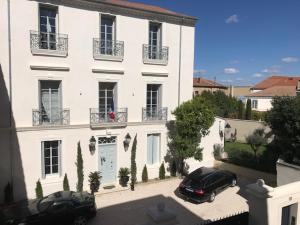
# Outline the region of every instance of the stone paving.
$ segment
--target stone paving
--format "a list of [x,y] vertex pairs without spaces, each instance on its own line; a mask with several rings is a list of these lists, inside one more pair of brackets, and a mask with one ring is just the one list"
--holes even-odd
[[180,225],[195,225],[204,220],[211,220],[239,212],[248,210],[247,199],[246,201],[247,195],[245,191],[245,185],[255,182],[254,180],[250,180],[239,176],[237,186],[233,188],[229,188],[218,195],[213,203],[207,203],[197,204],[186,201],[177,196],[176,189],[181,181],[179,178],[175,178],[159,182],[147,184],[141,184],[136,186],[135,191],[128,190],[98,195],[96,199],[98,210],[97,216],[88,223],[91,225],[139,225],[144,224],[148,221],[148,217],[146,213],[149,208],[156,206],[159,202],[163,202],[167,208],[171,210],[177,214],[177,220]]

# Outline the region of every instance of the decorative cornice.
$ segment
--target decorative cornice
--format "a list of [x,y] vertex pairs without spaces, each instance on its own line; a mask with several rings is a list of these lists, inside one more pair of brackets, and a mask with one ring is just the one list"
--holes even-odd
[[39,70],[54,71],[70,71],[70,68],[68,67],[52,66],[42,66],[34,65],[30,65],[31,70]]
[[96,68],[92,69],[92,72],[95,73],[112,74],[117,74],[122,75],[124,74],[124,70],[117,70],[101,69],[97,69]]
[[162,77],[168,77],[168,73],[166,72],[142,72],[142,76],[147,76]]
[[149,11],[151,10],[140,9],[123,6],[120,6],[110,3],[99,0],[35,0],[39,2],[50,3],[58,5],[62,5],[70,7],[75,7],[88,10],[101,12],[113,14],[133,17],[151,20],[156,20],[161,22],[165,22],[175,24],[187,26],[195,27],[198,18],[194,17],[181,15],[170,14],[168,13]]

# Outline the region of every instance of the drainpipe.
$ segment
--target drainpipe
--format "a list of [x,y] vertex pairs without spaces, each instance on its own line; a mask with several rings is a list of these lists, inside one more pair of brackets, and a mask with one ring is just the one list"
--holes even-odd
[[180,100],[181,90],[181,53],[182,49],[181,51],[182,45],[182,25],[184,21],[184,18],[182,18],[182,24],[180,25],[180,29],[179,44],[179,66],[178,70],[179,68],[178,84],[178,107],[180,104],[180,102],[181,98]]
[[10,0],[7,0],[7,5],[8,25],[8,50],[9,66],[8,70],[9,68],[8,74],[9,72],[9,98],[10,102],[9,117],[9,130],[10,154],[10,183],[12,186],[13,188],[13,145],[12,141],[13,131],[13,126],[12,105],[12,65],[11,60],[12,62],[11,51],[11,25],[10,4]]

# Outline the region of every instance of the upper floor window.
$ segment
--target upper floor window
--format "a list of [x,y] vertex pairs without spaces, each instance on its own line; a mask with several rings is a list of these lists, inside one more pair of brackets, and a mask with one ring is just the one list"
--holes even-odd
[[159,107],[160,109],[161,103],[161,85],[157,84],[148,84],[147,87],[147,106],[145,107],[151,111],[157,111]]
[[109,55],[113,55],[113,49],[115,37],[115,17],[106,15],[101,15],[101,19],[100,38],[101,39],[100,50],[101,54]]
[[58,13],[57,7],[48,6],[44,5],[40,5],[39,12],[39,18],[40,44],[40,48],[45,49],[56,50],[57,46],[56,47],[57,39],[56,34],[58,29],[57,28],[57,11]]
[[161,25],[160,23],[156,23],[150,22],[149,29],[149,52],[148,52],[150,60],[151,59],[159,59],[159,53],[161,45]]

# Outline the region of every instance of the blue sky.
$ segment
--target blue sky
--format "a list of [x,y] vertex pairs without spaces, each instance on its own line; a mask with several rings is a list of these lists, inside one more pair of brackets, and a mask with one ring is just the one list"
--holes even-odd
[[253,84],[264,79],[272,74],[295,75],[300,75],[300,0],[135,0],[133,1],[156,5],[189,15],[195,16],[199,18],[196,29],[195,62],[195,76],[205,77],[209,79],[216,77],[217,81],[225,84],[246,85]]

